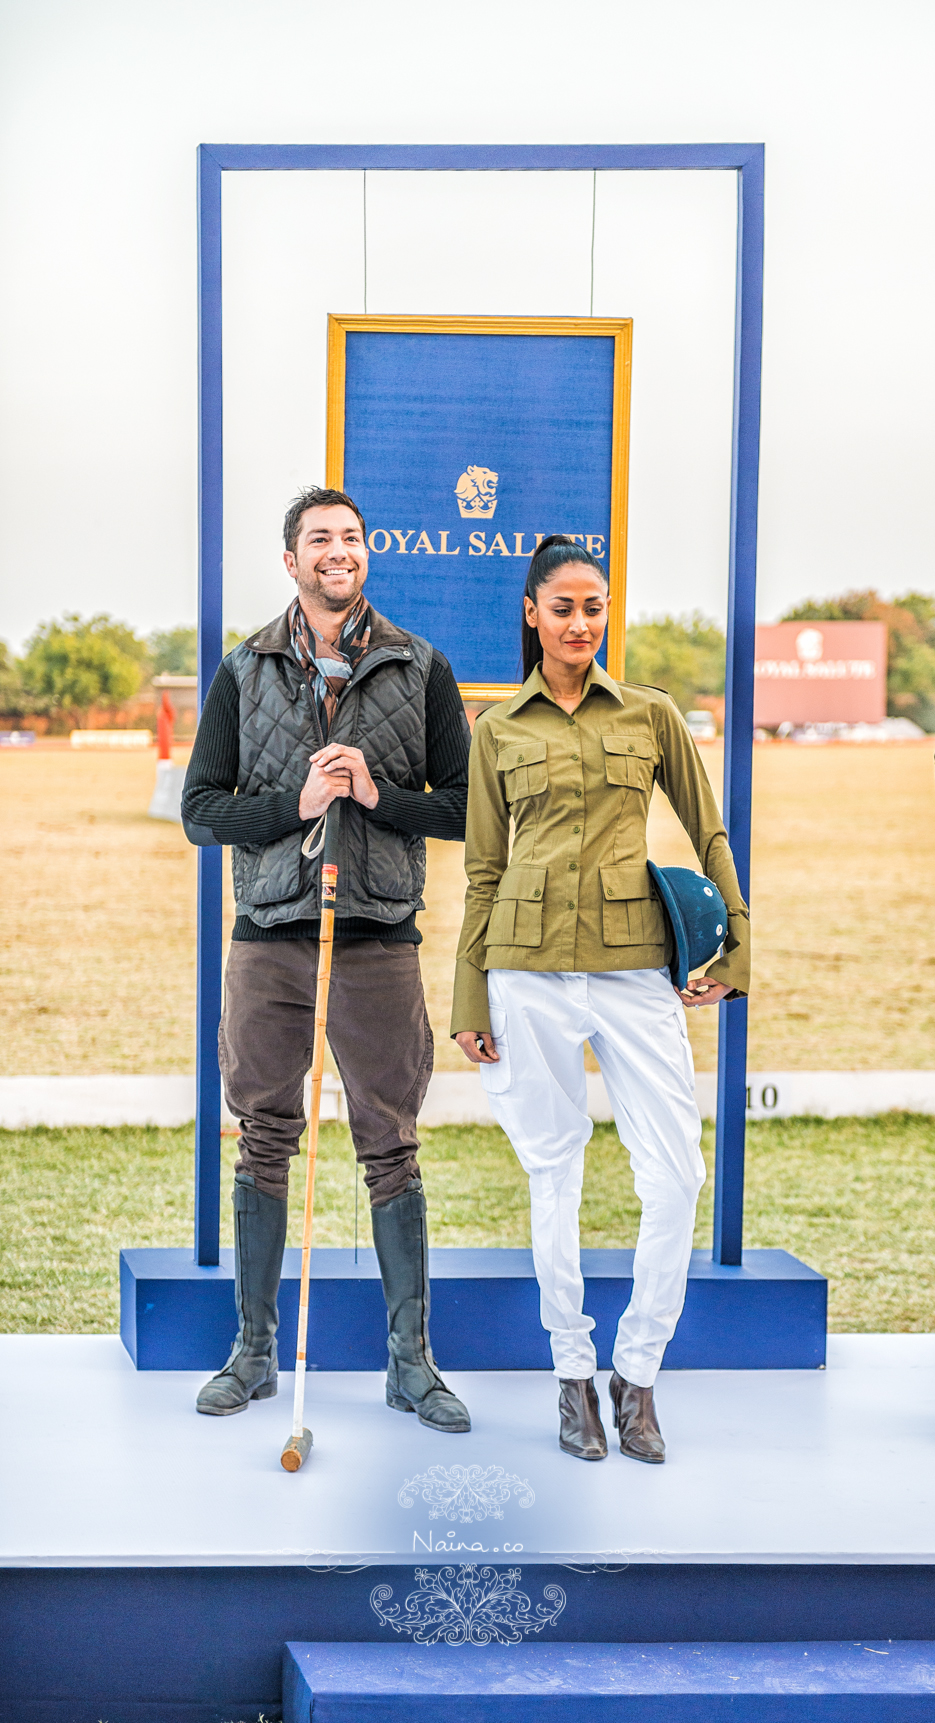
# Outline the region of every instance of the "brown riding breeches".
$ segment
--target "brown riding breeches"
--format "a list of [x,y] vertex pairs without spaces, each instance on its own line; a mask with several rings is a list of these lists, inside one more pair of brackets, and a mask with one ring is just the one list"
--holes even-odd
[[[373,1205],[382,1205],[403,1192],[413,1177],[419,1177],[416,1123],[433,1067],[433,1037],[426,1013],[417,948],[411,944],[339,939],[334,944],[328,1015],[328,1039],[345,1091],[350,1129]],[[243,1128],[236,1170],[251,1174],[259,1190],[283,1198],[287,1197],[289,1164],[305,1126],[302,1086],[312,1058],[318,941],[300,939],[232,943],[226,968],[224,1009],[219,1034],[219,1056],[228,1106]]]

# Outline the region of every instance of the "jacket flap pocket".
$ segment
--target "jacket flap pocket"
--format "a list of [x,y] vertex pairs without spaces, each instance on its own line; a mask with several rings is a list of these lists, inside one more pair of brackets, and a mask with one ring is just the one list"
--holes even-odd
[[643,759],[655,759],[656,751],[653,740],[642,735],[604,735],[602,739],[605,753],[616,755],[628,755]]
[[543,898],[547,872],[547,868],[528,865],[518,865],[508,869],[502,876],[496,897],[497,901],[511,900],[528,901],[537,901]]
[[501,749],[498,756],[497,769],[501,771],[511,771],[531,763],[543,762],[547,761],[547,744],[543,741],[528,741],[530,742],[512,744]]
[[625,901],[650,898],[654,895],[650,873],[645,864],[620,863],[601,866],[600,871],[604,899],[615,901]]

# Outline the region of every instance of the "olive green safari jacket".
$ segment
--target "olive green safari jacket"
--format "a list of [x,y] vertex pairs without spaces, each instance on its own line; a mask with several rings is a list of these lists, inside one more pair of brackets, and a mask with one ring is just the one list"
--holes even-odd
[[[672,699],[657,689],[616,682],[592,662],[577,711],[570,717],[554,700],[537,667],[514,697],[485,711],[476,721],[470,759],[465,865],[469,882],[456,966],[451,1033],[489,1030],[486,970],[507,968],[540,971],[589,972],[662,967],[673,956],[662,905],[654,894],[647,866],[646,822],[654,781],[664,791],[692,841],[703,872],[717,884],[728,907],[728,931],[722,954],[705,973],[741,994],[749,990],[750,928],[723,822],[693,738]],[[510,818],[516,831],[510,853]]]

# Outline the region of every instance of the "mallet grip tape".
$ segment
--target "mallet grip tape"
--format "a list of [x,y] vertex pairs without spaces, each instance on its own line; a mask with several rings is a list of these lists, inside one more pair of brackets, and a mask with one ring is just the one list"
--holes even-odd
[[335,904],[338,873],[337,864],[327,862],[322,865],[321,874],[321,901],[322,907]]

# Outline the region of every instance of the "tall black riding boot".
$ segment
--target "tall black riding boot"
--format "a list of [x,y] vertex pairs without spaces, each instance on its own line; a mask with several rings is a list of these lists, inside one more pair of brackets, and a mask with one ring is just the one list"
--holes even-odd
[[240,1328],[227,1365],[201,1388],[196,1404],[198,1412],[215,1415],[229,1415],[245,1409],[251,1399],[265,1399],[277,1394],[278,1370],[276,1335],[278,1324],[277,1300],[287,1223],[287,1202],[257,1190],[250,1174],[237,1173],[233,1194],[235,1233],[235,1297]]
[[413,1179],[404,1193],[371,1210],[374,1239],[388,1312],[388,1362],[386,1397],[388,1406],[406,1412],[416,1412],[422,1424],[439,1431],[457,1434],[471,1430],[470,1417],[463,1403],[447,1389],[435,1365],[429,1335],[430,1292],[425,1198],[420,1180]]

